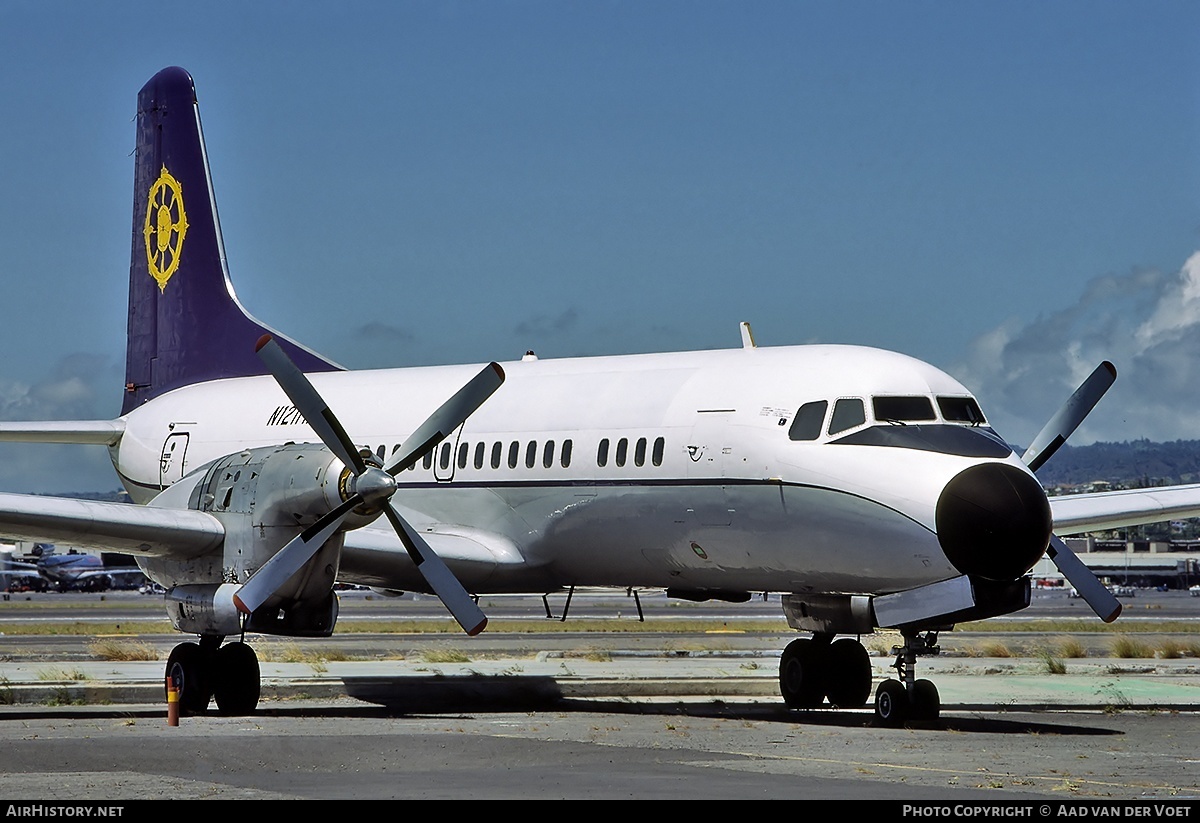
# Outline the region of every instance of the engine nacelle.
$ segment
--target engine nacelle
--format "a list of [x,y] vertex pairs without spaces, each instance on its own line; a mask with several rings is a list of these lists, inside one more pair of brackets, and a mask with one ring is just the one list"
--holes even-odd
[[174,627],[179,631],[192,634],[208,634],[229,635],[241,633],[240,615],[232,599],[239,586],[235,584],[215,585],[182,585],[170,589],[163,595],[168,615]]
[[191,585],[177,586],[167,591],[164,598],[169,618],[176,629],[188,634],[229,636],[240,634],[243,630],[267,634],[304,637],[328,637],[333,633],[338,613],[338,599],[331,590],[323,597],[295,604],[288,608],[260,608],[242,626],[241,615],[234,603],[233,596],[240,588],[239,584],[226,583],[218,585]]
[[[168,563],[149,559],[146,572],[169,589],[177,589],[188,616],[180,618],[191,626],[206,625],[225,634],[229,626],[223,600],[210,600],[210,616],[189,592],[197,586],[216,593],[222,584],[243,584],[287,543],[353,494],[353,477],[340,460],[321,444],[289,444],[251,449],[222,457],[163,491],[150,505],[181,507],[208,512],[222,521],[226,534],[219,563],[215,555]],[[337,605],[330,606],[343,543],[342,532],[337,533],[253,616],[245,628],[279,634],[322,634],[331,631]],[[380,512],[355,510],[344,521],[342,530],[357,528],[372,522]]]

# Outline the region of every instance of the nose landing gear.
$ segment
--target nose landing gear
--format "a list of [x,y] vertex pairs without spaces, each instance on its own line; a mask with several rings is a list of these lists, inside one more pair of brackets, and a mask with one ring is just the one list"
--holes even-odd
[[898,678],[884,680],[876,690],[875,705],[876,718],[882,725],[892,727],[901,725],[907,720],[936,720],[940,713],[940,698],[937,688],[930,680],[915,678],[916,657],[939,654],[940,649],[937,645],[937,632],[931,631],[924,634],[917,632],[902,632],[904,644],[892,648],[897,660],[891,667],[897,670]]

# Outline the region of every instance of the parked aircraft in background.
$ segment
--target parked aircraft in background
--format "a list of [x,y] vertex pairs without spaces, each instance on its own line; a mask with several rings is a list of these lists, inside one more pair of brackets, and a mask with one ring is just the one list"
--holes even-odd
[[147,582],[145,573],[125,557],[108,557],[71,548],[64,552],[57,550],[53,544],[36,543],[25,560],[15,559],[10,551],[5,553],[4,568],[0,570],[3,579],[0,584],[5,589],[73,591],[106,591],[112,589],[135,589]]
[[0,531],[134,555],[147,576],[164,587],[167,611],[178,631],[199,636],[176,647],[166,665],[186,711],[252,712],[259,698],[259,668],[244,633],[327,637],[337,622],[336,583],[435,593],[469,636],[486,628],[473,594],[571,592],[575,587],[654,588],[688,600],[744,601],[764,592],[780,593],[787,625],[805,634],[782,651],[781,696],[794,709],[864,706],[872,695],[872,666],[859,637],[887,627],[901,631],[896,673],[875,689],[875,711],[881,724],[939,715],[937,687],[914,674],[919,656],[936,652],[937,635],[959,623],[1018,611],[1030,604],[1030,569],[1046,554],[1103,620],[1115,620],[1121,606],[1056,535],[1200,515],[1200,485],[1048,498],[1035,476],[1116,378],[1111,364],[1101,364],[1021,456],[1004,441],[966,387],[933,366],[894,352],[850,346],[757,347],[745,323],[740,349],[543,360],[351,372],[263,326],[240,307],[228,278],[192,77],[180,67],[156,73],[138,95],[134,212],[124,407],[117,420],[0,424],[0,440],[105,444],[130,498],[139,505],[0,494]]

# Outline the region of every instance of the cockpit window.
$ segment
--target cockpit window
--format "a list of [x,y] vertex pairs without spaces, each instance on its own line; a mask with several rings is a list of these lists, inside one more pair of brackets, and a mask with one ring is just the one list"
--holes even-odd
[[808,441],[815,440],[820,436],[828,404],[827,401],[814,401],[800,407],[789,429],[789,439],[796,441]]
[[939,424],[877,425],[852,432],[830,443],[841,445],[858,445],[903,448],[972,457],[1004,458],[1012,453],[1011,448],[989,428]]
[[829,426],[829,434],[833,435],[860,425],[866,422],[865,409],[862,400],[855,398],[850,399],[840,399],[836,401]]
[[936,419],[931,400],[924,396],[883,396],[872,398],[875,419],[884,422],[932,421]]
[[951,422],[960,422],[974,424],[985,424],[986,420],[976,400],[970,397],[937,397],[938,406],[944,419]]

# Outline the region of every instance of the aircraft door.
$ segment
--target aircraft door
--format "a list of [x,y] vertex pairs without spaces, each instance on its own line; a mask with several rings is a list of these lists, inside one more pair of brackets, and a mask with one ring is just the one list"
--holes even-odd
[[461,425],[440,443],[435,450],[433,467],[435,479],[440,482],[449,482],[454,478],[459,440],[461,436],[463,426]]
[[182,478],[185,468],[186,454],[189,438],[189,433],[185,431],[173,431],[165,440],[160,460],[160,486],[165,488]]

